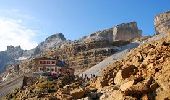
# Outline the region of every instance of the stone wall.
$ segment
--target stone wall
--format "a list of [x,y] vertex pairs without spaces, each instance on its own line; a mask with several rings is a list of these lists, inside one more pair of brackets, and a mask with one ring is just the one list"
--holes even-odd
[[156,16],[154,20],[154,22],[156,34],[165,33],[169,32],[170,30],[170,11],[164,13],[162,13]]

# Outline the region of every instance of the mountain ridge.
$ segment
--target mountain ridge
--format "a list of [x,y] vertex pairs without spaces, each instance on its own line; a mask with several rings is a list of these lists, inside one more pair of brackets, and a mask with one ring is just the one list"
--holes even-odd
[[[20,62],[20,60],[29,59],[29,58],[42,56],[44,52],[55,49],[57,49],[64,46],[64,45],[73,44],[73,45],[77,43],[80,44],[88,43],[98,41],[109,41],[110,44],[112,44],[112,42],[119,40],[129,40],[133,38],[142,36],[140,30],[139,30],[136,22],[130,22],[128,23],[122,23],[118,25],[116,25],[111,28],[106,29],[94,32],[95,33],[90,33],[90,35],[86,36],[85,37],[78,40],[72,41],[68,40],[64,37],[63,33],[56,33],[48,37],[42,42],[37,45],[34,49],[28,50],[24,50],[19,46],[13,47],[15,46],[7,46],[7,50],[6,54],[9,54],[9,56],[6,55],[0,54],[2,55],[0,60],[1,62],[4,56],[5,59],[5,55],[6,57],[6,61],[4,60],[4,63],[0,65],[1,68],[5,68],[3,67],[9,64],[15,64]],[[11,53],[7,51],[14,51],[15,51],[15,54],[12,54],[12,52]],[[122,30],[124,31],[121,31]],[[14,56],[15,55],[15,58]]]

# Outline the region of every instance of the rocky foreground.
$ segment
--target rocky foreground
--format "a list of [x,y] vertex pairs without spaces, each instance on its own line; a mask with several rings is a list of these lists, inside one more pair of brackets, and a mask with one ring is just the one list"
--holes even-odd
[[98,77],[96,81],[92,84],[91,85],[97,88],[99,93],[100,92],[105,94],[101,96],[101,99],[106,100],[106,99],[111,100],[123,100],[128,98],[129,99],[135,100],[139,99],[148,100],[165,100],[167,97],[167,100],[170,99],[170,95],[169,82],[170,76],[169,72],[170,68],[169,63],[170,65],[170,40],[169,38],[165,38],[163,39],[158,41],[145,44],[144,44],[133,50],[129,53],[127,57],[122,60],[109,65],[106,69],[103,70],[103,74],[102,77]]

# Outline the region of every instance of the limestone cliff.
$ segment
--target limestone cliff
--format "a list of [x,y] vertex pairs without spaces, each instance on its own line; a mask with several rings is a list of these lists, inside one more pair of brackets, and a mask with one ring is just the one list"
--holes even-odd
[[138,29],[137,23],[135,22],[131,22],[129,23],[123,23],[118,25],[114,27],[113,28],[113,41],[120,40],[130,40],[134,38],[138,38],[142,36],[142,31]]
[[165,33],[170,32],[170,11],[167,12],[163,13],[162,13],[156,16],[154,20],[154,22],[156,34]]
[[138,38],[142,36],[142,31],[138,29],[137,23],[135,22],[131,22],[127,23],[123,23],[115,26],[111,28],[100,31],[98,31],[94,33],[91,34],[83,39],[85,41],[95,41],[108,40],[111,44],[114,41],[124,40],[125,41],[130,40],[134,38]]

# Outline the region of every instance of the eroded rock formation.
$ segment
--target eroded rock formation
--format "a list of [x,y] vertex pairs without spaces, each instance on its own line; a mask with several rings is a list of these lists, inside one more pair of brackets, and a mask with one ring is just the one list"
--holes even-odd
[[112,46],[108,41],[104,40],[102,41],[93,41],[86,43],[88,42],[79,43],[75,43],[63,45],[62,47],[56,50],[48,51],[45,54],[44,52],[44,56],[52,57],[54,56],[58,56],[59,58],[64,60],[71,67],[76,69],[76,71],[80,69],[86,69],[95,65],[103,60],[107,57],[118,51],[118,47]]
[[84,41],[93,41],[104,40],[108,40],[111,44],[113,41],[126,40],[124,41],[130,40],[134,38],[138,38],[142,36],[142,31],[138,29],[137,23],[135,22],[130,22],[128,23],[124,23],[117,25],[112,28],[107,29],[100,31],[96,31],[98,32],[93,33],[90,35],[84,38]]
[[154,20],[155,30],[156,30],[156,34],[162,33],[166,33],[170,32],[170,11],[167,12],[163,13],[162,13],[156,16]]

